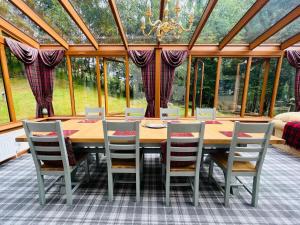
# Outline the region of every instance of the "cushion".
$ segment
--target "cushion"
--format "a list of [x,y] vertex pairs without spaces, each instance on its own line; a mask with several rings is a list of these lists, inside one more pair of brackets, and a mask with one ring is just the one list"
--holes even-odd
[[274,119],[278,119],[283,121],[284,122],[296,121],[300,121],[300,112],[289,112],[285,113],[279,114],[274,117]]

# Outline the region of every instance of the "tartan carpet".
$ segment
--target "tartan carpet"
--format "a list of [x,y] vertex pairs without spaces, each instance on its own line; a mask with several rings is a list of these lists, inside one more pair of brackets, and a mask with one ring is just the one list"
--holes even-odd
[[[230,208],[223,207],[223,195],[215,185],[207,182],[207,167],[205,165],[201,175],[199,206],[195,208],[192,203],[193,192],[189,187],[171,187],[171,207],[166,207],[164,202],[165,194],[161,180],[160,157],[154,154],[146,156],[145,160],[144,179],[142,183],[141,200],[140,204],[135,202],[135,184],[116,184],[114,191],[114,202],[110,203],[107,199],[107,180],[105,163],[101,163],[99,168],[91,167],[91,181],[87,184],[83,184],[73,195],[73,206],[67,206],[64,195],[60,195],[58,187],[53,187],[46,195],[47,204],[43,207],[39,203],[35,169],[32,159],[29,154],[0,165],[0,225],[11,224],[15,225],[22,224],[107,224],[188,224],[300,224],[300,218],[300,159],[286,154],[274,149],[268,149],[262,173],[259,203],[257,208],[250,206],[251,196],[242,188],[230,200]],[[215,167],[214,176],[219,180],[223,180],[221,171]],[[251,180],[246,179],[249,185]]]

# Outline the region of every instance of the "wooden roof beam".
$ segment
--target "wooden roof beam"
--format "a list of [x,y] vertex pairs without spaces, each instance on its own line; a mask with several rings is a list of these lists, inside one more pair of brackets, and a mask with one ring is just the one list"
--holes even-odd
[[68,43],[51,27],[42,19],[25,3],[23,1],[17,0],[11,0],[12,3],[27,16],[39,26],[55,40],[60,44],[66,49],[70,48],[69,47]]
[[300,33],[299,33],[295,35],[286,40],[282,43],[281,44],[280,48],[282,49],[280,50],[283,50],[299,42],[300,42]]
[[159,19],[162,20],[164,15],[163,16],[164,12],[164,11],[166,0],[161,0],[160,3],[160,10]]
[[285,16],[272,26],[268,29],[262,34],[258,37],[252,42],[250,43],[249,48],[251,50],[255,48],[276,33],[286,26],[300,16],[300,6],[297,6],[296,8],[291,11]]
[[207,21],[215,6],[218,0],[209,0],[209,1],[202,15],[198,25],[195,30],[191,39],[189,43],[188,49],[191,50],[196,42]]
[[73,20],[78,26],[91,43],[94,47],[94,48],[98,50],[99,46],[98,47],[98,43],[86,25],[82,19],[78,14],[74,8],[68,0],[59,0],[60,3],[64,8]]
[[31,37],[27,35],[17,28],[2,18],[0,16],[0,28],[6,33],[19,41],[29,45],[32,47],[36,48],[40,48],[40,44],[35,40]]
[[219,49],[221,50],[232,40],[247,23],[262,9],[269,0],[257,0],[252,6],[244,15],[239,21],[230,31],[222,40],[219,45]]
[[121,37],[121,38],[126,50],[128,50],[128,43],[126,35],[124,30],[122,24],[118,10],[116,5],[115,0],[109,0],[109,4],[111,8],[114,18],[118,28],[119,33]]

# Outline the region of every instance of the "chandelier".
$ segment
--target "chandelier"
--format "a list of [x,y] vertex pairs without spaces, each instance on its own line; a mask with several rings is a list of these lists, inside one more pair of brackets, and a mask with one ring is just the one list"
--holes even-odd
[[176,0],[175,6],[173,10],[175,14],[174,18],[170,18],[169,15],[169,4],[170,0],[167,0],[166,3],[163,13],[163,19],[161,20],[157,20],[153,22],[152,21],[151,16],[152,18],[151,1],[147,0],[147,8],[145,14],[147,18],[150,29],[148,32],[145,32],[146,26],[146,20],[144,16],[141,19],[141,29],[144,35],[149,37],[152,33],[156,33],[156,37],[158,41],[161,41],[163,37],[167,34],[169,35],[173,35],[174,38],[179,39],[182,32],[186,32],[190,31],[193,23],[194,17],[195,0],[193,3],[192,7],[188,16],[188,28],[184,28],[179,18],[181,10],[180,1],[181,0]]

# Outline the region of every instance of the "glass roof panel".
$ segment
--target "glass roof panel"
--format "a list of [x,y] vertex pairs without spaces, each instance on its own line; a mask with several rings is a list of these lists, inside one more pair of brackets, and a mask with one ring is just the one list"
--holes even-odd
[[207,22],[196,43],[199,44],[218,44],[225,36],[243,16],[253,4],[256,0],[228,0],[226,1],[218,1],[209,18]]
[[[149,36],[144,36],[141,29],[141,19],[145,14],[147,7],[146,0],[116,0],[117,8],[119,12],[122,24],[125,32],[127,36],[128,42],[132,44],[135,43],[135,44],[142,43],[147,43],[151,44],[156,43],[156,37],[153,33]],[[152,0],[151,3],[152,18],[151,16],[152,21],[155,21],[159,19],[160,4],[160,0]],[[150,26],[148,24],[145,31],[146,32],[150,30]]]
[[90,43],[89,42],[86,37],[64,9],[58,1],[54,0],[24,0],[25,3],[31,8],[44,20],[59,34],[70,44]]
[[7,0],[0,0],[0,14],[2,18],[9,22],[20,30],[40,43],[56,43],[54,39],[51,37],[45,32],[29,18],[23,14],[20,10]]
[[252,41],[277,22],[283,17],[297,6],[299,5],[299,0],[270,0],[264,7],[261,11],[258,12],[256,16],[252,19],[250,21],[237,35],[237,36],[230,42],[235,44],[240,43],[251,43]]
[[[178,1],[181,7],[181,9],[178,21],[180,21],[182,25],[185,29],[189,27],[189,17],[190,13],[194,10],[194,19],[190,30],[188,31],[183,31],[179,38],[177,38],[172,35],[167,35],[164,39],[163,37],[162,43],[167,43],[174,44],[172,43],[184,44],[188,44],[199,22],[207,4],[208,0],[182,0]],[[169,3],[169,18],[175,18],[175,12],[174,10],[176,5],[176,1],[175,0],[171,0]]]
[[[120,37],[117,26],[115,22],[114,18],[107,0],[70,0],[74,8],[84,21],[93,35],[99,43],[105,44],[112,43],[122,43],[121,37]],[[131,2],[130,5],[134,5]]]
[[300,23],[300,16],[299,18],[295,20],[291,23],[282,29],[274,35],[264,42],[265,43],[269,43],[267,44],[274,43],[281,43],[293,36],[299,33]]

